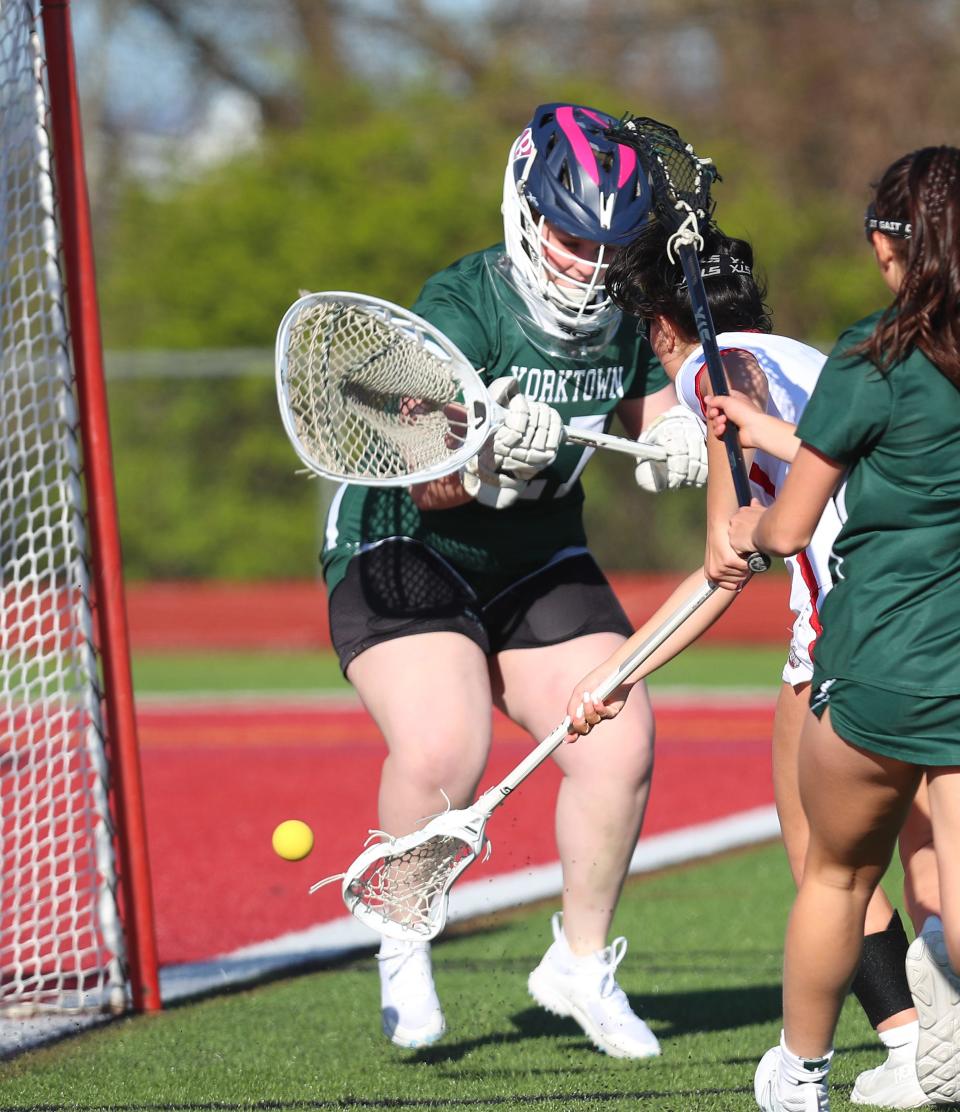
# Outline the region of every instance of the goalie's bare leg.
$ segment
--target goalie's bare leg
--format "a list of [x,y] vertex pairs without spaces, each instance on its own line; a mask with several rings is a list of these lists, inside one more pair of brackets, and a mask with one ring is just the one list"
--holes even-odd
[[[486,657],[476,643],[457,633],[440,631],[398,638],[374,645],[355,658],[346,672],[384,736],[389,752],[382,769],[379,793],[379,821],[384,832],[397,836],[414,831],[425,817],[444,809],[444,793],[454,808],[471,803],[490,750],[490,718],[475,711],[491,701]],[[429,944],[384,939],[377,958],[381,982],[381,1021],[384,1034],[398,1046],[415,1047],[430,1044],[444,1035],[445,1021],[433,982]]]
[[[473,801],[490,747],[490,708],[494,701],[538,740],[554,728],[563,695],[588,662],[610,654],[622,643],[630,624],[589,553],[573,549],[542,569],[521,576],[481,607],[482,623],[471,617],[478,607],[467,595],[455,605],[426,598],[416,618],[387,618],[385,610],[414,610],[413,594],[375,598],[375,585],[416,584],[438,567],[437,558],[418,545],[396,541],[358,556],[331,598],[332,623],[347,674],[385,737],[388,753],[380,785],[380,826],[395,836],[415,831],[421,819],[444,808],[444,793],[456,809]],[[604,739],[602,761],[589,746],[565,747],[559,756],[564,775],[557,808],[558,847],[564,870],[565,929],[555,924],[555,943],[530,981],[537,998],[552,1010],[575,1017],[601,1049],[618,1056],[645,1057],[660,1051],[655,1037],[631,1009],[614,976],[626,946],[622,938],[606,945],[612,917],[643,817],[652,766],[653,721],[643,687]],[[383,1029],[398,1046],[417,1046],[438,1039],[445,1029],[426,946],[384,944],[380,954]]]
[[[654,727],[653,716],[645,688],[641,684],[620,716],[606,725],[597,745],[564,746],[554,755],[563,773],[555,815],[557,844],[563,872],[563,917],[553,917],[554,943],[528,980],[532,996],[550,1011],[575,1018],[595,1044],[611,1056],[638,1058],[660,1054],[659,1042],[641,1018],[635,1015],[614,976],[627,947],[622,937],[607,945],[612,919],[642,823],[652,776]],[[496,658],[495,693],[504,710],[535,737],[545,736],[554,725],[555,711],[584,665],[612,654],[625,639],[617,633],[598,633],[542,648],[525,648],[500,653]]]

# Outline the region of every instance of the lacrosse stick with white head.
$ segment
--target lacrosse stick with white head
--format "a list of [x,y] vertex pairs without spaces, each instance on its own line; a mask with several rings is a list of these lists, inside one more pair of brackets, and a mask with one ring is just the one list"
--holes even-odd
[[[287,311],[278,330],[276,346],[276,376],[279,405],[284,427],[298,456],[312,473],[331,479],[372,486],[393,486],[427,482],[455,472],[480,450],[490,433],[504,422],[508,412],[489,398],[480,375],[455,345],[429,322],[395,304],[368,296],[346,292],[322,292],[303,295]],[[619,451],[640,459],[663,461],[667,455],[662,448],[599,432],[564,426],[563,439],[569,443]]]
[[[486,823],[495,809],[565,741],[571,720],[567,717],[503,779],[480,796],[471,807],[448,811],[432,819],[419,831],[396,838],[375,831],[383,839],[365,849],[343,874],[328,877],[313,885],[310,892],[342,879],[341,893],[348,910],[363,923],[383,935],[400,940],[427,941],[437,936],[445,926],[450,887],[489,844],[485,836]],[[603,699],[620,685],[712,596],[717,586],[707,581],[647,638],[643,641],[595,691],[593,697]]]

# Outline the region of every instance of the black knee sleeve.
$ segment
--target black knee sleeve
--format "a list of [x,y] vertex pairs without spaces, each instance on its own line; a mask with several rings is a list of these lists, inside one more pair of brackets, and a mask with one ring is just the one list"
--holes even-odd
[[851,986],[851,991],[856,997],[873,1028],[891,1016],[914,1006],[905,971],[905,959],[909,943],[898,913],[894,911],[893,917],[884,931],[867,935],[864,939],[861,961]]

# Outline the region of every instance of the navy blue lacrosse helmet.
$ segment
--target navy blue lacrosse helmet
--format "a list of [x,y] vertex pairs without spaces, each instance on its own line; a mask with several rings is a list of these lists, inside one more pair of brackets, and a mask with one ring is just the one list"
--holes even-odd
[[[618,120],[596,109],[563,103],[550,103],[539,106],[511,149],[504,181],[503,215],[507,251],[520,282],[540,297],[559,326],[582,330],[601,325],[615,309],[603,291],[603,276],[609,255],[603,248],[620,246],[630,242],[647,222],[651,208],[650,186],[633,149],[608,139],[604,131]],[[601,246],[594,272],[577,282],[551,265],[544,255],[544,233],[550,227]]]

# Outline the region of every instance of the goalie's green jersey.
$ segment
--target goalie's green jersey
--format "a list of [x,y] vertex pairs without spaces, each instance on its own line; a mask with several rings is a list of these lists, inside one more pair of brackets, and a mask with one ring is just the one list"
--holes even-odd
[[[420,512],[404,488],[375,488],[343,484],[336,493],[327,519],[322,559],[329,592],[341,581],[347,561],[363,547],[390,536],[420,539],[477,582],[488,580],[492,589],[542,565],[564,547],[586,545],[582,519],[583,492],[579,476],[591,452],[583,447],[562,445],[554,463],[532,480],[519,501],[507,510],[494,510],[473,502],[447,510]],[[670,382],[632,318],[623,318],[607,343],[584,355],[571,350],[563,355],[549,354],[525,335],[496,282],[493,268],[505,249],[501,244],[459,260],[427,281],[413,309],[444,332],[480,371],[485,383],[512,374],[527,397],[557,409],[565,423],[607,432],[618,403],[662,390]]]
[[858,323],[841,336],[823,369],[796,431],[801,440],[837,462],[849,464],[847,483],[838,500],[843,525],[834,543],[831,565],[835,585],[824,601],[822,613],[823,631],[815,649],[816,682],[831,676],[913,695],[936,696],[960,694],[960,391],[917,349],[884,374],[861,357],[845,354],[872,333],[880,313]]

